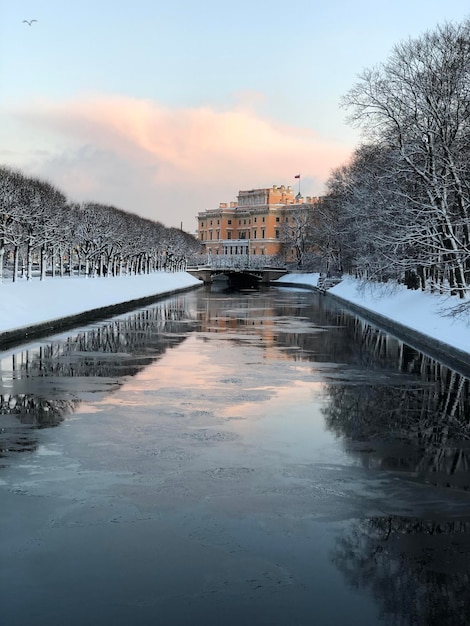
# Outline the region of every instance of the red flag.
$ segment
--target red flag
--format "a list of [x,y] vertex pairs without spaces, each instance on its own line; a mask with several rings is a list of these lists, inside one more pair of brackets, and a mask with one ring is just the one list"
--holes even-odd
[[298,174],[293,177],[296,179],[300,179],[300,174]]

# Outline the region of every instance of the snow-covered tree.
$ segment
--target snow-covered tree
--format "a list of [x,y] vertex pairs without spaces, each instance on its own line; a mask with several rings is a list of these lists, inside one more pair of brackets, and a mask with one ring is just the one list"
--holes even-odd
[[406,213],[400,213],[403,222],[407,219],[410,230],[405,246],[418,248],[422,256],[417,262],[423,269],[424,276],[443,287],[447,285],[452,292],[464,296],[468,289],[470,278],[470,166],[469,162],[470,140],[470,20],[459,25],[447,24],[414,40],[409,40],[395,47],[388,61],[381,66],[363,71],[358,82],[345,97],[343,104],[351,110],[350,120],[362,128],[369,143],[394,156],[388,162],[388,185],[398,209],[406,205]]
[[[21,231],[21,226],[19,222],[19,218],[22,205],[21,198],[21,194],[24,178],[21,173],[6,167],[0,167],[0,283],[2,279],[4,263],[4,257],[7,245],[15,245],[19,231]],[[15,272],[12,279],[16,278]]]
[[112,206],[90,202],[79,204],[67,202],[65,195],[46,181],[28,177],[6,167],[0,167],[0,276],[3,275],[3,261],[7,245],[13,250],[14,260],[13,281],[17,278],[20,255],[27,264],[27,278],[31,279],[33,259],[40,261],[41,279],[46,275],[46,267],[50,266],[54,276],[57,265],[60,276],[64,274],[65,262],[67,258],[70,272],[78,259],[78,270],[90,276],[117,275],[123,270],[129,273],[146,273],[162,269],[179,270],[186,266],[187,259],[200,249],[200,244],[195,237],[177,229],[164,227],[161,223],[143,218]]
[[280,232],[281,249],[285,260],[294,262],[297,268],[311,268],[312,262],[317,256],[315,237],[316,233],[317,223],[316,204],[303,204],[297,208],[289,209],[285,213]]

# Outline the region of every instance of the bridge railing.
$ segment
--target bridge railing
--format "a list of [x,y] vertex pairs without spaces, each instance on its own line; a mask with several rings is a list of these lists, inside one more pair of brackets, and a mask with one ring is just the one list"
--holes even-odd
[[200,259],[198,263],[191,263],[191,265],[203,266],[215,270],[234,269],[247,270],[245,269],[261,270],[267,268],[279,268],[284,266],[277,257],[258,255],[239,254],[235,255],[207,255],[204,260]]

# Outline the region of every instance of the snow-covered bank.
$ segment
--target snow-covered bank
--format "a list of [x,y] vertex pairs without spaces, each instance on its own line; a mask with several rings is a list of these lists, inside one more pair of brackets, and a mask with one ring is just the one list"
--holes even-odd
[[[0,335],[53,321],[81,314],[92,310],[168,293],[201,285],[200,281],[186,272],[159,272],[147,275],[98,278],[47,278],[43,281],[36,279],[31,281],[7,282],[0,284]],[[452,305],[449,298],[413,290],[409,290],[402,286],[378,286],[374,289],[351,278],[346,278],[328,291],[345,300],[459,350],[470,354],[470,324],[463,319],[454,319],[442,314]],[[300,286],[317,286],[319,274],[291,273],[277,280],[276,284],[296,284]]]
[[[446,316],[445,312],[454,304],[459,303],[446,296],[441,296],[422,292],[418,290],[410,290],[401,285],[377,285],[373,287],[358,280],[346,276],[341,283],[329,289],[329,292],[345,300],[385,317],[406,327],[464,352],[470,353],[470,325],[467,320],[461,318],[457,319]],[[319,274],[293,274],[282,276],[276,283],[295,283],[300,285],[317,286]]]
[[79,277],[35,279],[31,281],[7,282],[0,284],[0,334],[10,331],[20,330],[31,326],[80,314],[91,310],[123,303],[147,297],[159,295],[200,285],[200,281],[186,272],[157,272],[146,275],[94,278]]

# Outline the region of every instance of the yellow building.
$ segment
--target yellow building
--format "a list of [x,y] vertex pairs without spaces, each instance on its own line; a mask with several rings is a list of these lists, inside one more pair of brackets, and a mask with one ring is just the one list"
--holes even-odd
[[292,186],[274,185],[270,188],[239,190],[237,202],[220,203],[218,209],[209,209],[198,213],[198,239],[204,245],[206,253],[212,255],[229,255],[274,256],[280,252],[281,244],[281,236],[283,225],[289,224],[289,214],[303,209],[312,211],[312,204],[318,202],[318,198],[294,196]]

